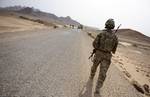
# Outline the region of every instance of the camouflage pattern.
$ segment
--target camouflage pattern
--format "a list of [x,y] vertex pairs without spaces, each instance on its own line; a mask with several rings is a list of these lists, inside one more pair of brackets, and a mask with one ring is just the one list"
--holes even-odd
[[105,28],[110,29],[114,29],[115,25],[115,23],[113,19],[108,19],[105,24]]
[[116,35],[112,32],[112,30],[105,29],[107,30],[103,30],[102,33],[98,34],[96,38],[93,43],[93,47],[97,50],[102,50],[102,51],[115,53],[116,51],[116,50],[118,43],[118,39]]
[[101,64],[100,66],[100,70],[97,83],[96,87],[96,91],[100,91],[99,90],[103,85],[104,79],[105,81],[107,71],[111,63],[112,52],[113,53],[117,52],[116,51],[116,50],[118,43],[118,39],[114,33],[113,34],[112,30],[111,30],[105,29],[107,30],[103,30],[103,32],[97,35],[97,36],[93,43],[93,46],[96,50],[96,52],[94,56],[93,65],[91,68],[91,71],[90,78],[93,79],[95,75],[95,73],[99,64]]

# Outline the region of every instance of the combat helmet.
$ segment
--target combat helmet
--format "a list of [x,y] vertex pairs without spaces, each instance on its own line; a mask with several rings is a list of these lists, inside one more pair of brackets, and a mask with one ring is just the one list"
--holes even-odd
[[105,24],[105,28],[110,29],[114,29],[115,25],[114,19],[111,19],[111,18],[107,20]]

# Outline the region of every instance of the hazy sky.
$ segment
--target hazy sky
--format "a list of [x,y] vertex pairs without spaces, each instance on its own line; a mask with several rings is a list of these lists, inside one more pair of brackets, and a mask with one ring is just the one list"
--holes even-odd
[[122,28],[131,28],[139,31],[149,36],[150,36],[150,0],[0,0],[0,5],[1,7],[17,5],[29,6],[32,7],[32,6],[41,10],[44,11],[56,14],[58,16],[70,16],[74,19],[85,25],[97,27],[103,30],[105,21],[109,18],[114,18],[114,19],[116,22],[116,26],[120,24],[121,23],[122,24]]

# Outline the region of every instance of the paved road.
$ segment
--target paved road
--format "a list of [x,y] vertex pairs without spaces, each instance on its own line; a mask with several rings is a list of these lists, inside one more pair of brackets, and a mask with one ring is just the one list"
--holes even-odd
[[[6,95],[13,96],[36,97],[90,97],[92,90],[91,90],[95,83],[94,81],[92,85],[88,80],[89,72],[91,63],[88,60],[89,52],[92,48],[91,47],[91,39],[84,33],[79,30],[72,30],[59,29],[55,30],[44,30],[34,31],[22,32],[6,33],[0,34],[0,96],[4,96]],[[109,70],[107,79],[102,90],[102,97],[141,97],[139,93],[134,89],[122,75],[115,66],[112,65]]]

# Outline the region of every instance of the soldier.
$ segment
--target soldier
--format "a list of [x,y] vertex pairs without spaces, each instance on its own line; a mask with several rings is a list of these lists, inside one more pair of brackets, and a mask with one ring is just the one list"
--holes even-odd
[[115,54],[118,43],[118,39],[116,35],[114,34],[116,33],[113,33],[112,29],[114,29],[115,25],[115,23],[113,19],[108,19],[105,24],[105,29],[101,32],[103,33],[98,34],[96,38],[93,43],[93,46],[95,50],[95,53],[93,61],[93,66],[91,67],[91,71],[90,78],[92,81],[95,75],[95,73],[99,64],[101,64],[100,66],[100,70],[98,78],[96,87],[95,92],[95,94],[99,94],[100,87],[101,88],[103,85],[104,79],[105,81],[107,71],[111,63],[112,53]]

